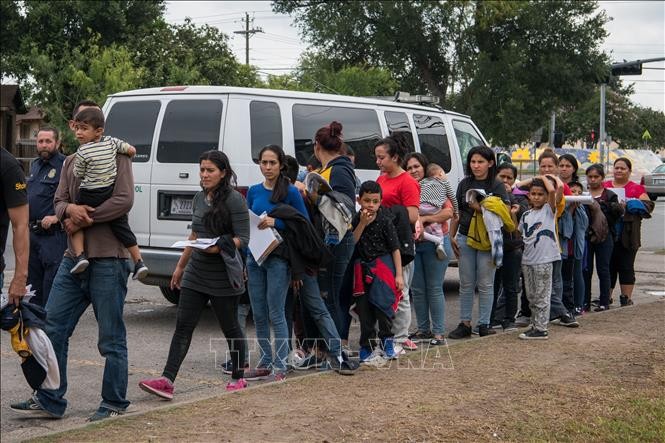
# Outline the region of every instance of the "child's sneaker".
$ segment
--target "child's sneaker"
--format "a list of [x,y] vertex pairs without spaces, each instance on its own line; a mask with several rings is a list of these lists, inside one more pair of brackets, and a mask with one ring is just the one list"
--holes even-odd
[[143,390],[158,396],[165,399],[172,400],[173,398],[174,387],[172,382],[167,378],[163,376],[161,377],[143,380],[139,383],[139,387]]
[[282,382],[286,380],[286,373],[284,372],[275,372],[273,377],[275,382]]
[[399,358],[394,349],[394,339],[391,337],[387,338],[382,339],[382,344],[384,355],[385,358],[391,360]]
[[378,348],[372,352],[368,358],[361,360],[361,364],[368,366],[379,367],[384,366],[387,362],[386,358],[384,358],[383,354]]
[[361,363],[371,357],[372,351],[371,349],[365,347],[361,347],[359,350],[359,359]]
[[86,257],[85,254],[81,254],[75,258],[75,263],[71,270],[70,271],[71,274],[77,274],[81,273],[85,271],[89,265],[89,262]]
[[142,260],[139,260],[135,265],[132,278],[134,280],[138,280],[143,278],[147,276],[149,270]]
[[248,382],[241,378],[230,382],[226,385],[226,391],[236,391],[244,389],[248,386]]
[[439,243],[436,248],[435,254],[436,252],[437,259],[442,261],[448,258],[447,254],[444,247],[442,243]]
[[520,334],[518,338],[525,340],[547,340],[548,338],[548,332],[546,331],[540,331],[534,328],[532,328],[525,332]]

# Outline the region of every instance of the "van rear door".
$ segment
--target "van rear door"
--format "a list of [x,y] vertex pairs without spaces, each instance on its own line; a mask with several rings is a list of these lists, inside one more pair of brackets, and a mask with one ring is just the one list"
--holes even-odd
[[152,169],[152,162],[154,141],[156,137],[156,123],[160,113],[161,104],[158,99],[151,99],[136,101],[136,97],[114,98],[108,101],[105,107],[106,120],[105,125],[105,134],[124,140],[137,148],[137,153],[133,160],[134,190],[134,204],[129,216],[129,222],[140,246],[148,246],[150,242],[150,222],[149,211],[151,200],[150,184]]
[[195,193],[200,191],[199,166],[199,157],[204,151],[221,149],[223,141],[223,130],[227,99],[227,95],[184,95],[175,97],[171,96],[164,98],[162,115],[159,121],[159,132],[156,151],[153,162],[150,213],[151,234],[150,247],[169,247],[176,241],[187,238],[191,229],[192,199]]

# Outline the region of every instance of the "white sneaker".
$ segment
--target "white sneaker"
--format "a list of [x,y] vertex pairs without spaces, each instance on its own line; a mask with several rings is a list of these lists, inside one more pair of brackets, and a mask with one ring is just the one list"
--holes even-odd
[[406,354],[406,352],[401,344],[397,343],[394,343],[394,353],[397,357],[398,356]]
[[435,253],[436,253],[437,259],[442,261],[449,257],[447,255],[447,254],[444,247],[442,243],[441,243],[437,245]]
[[374,367],[381,367],[385,365],[387,361],[384,357],[382,352],[379,350],[374,350],[370,356],[366,360],[361,361],[361,365],[369,366]]

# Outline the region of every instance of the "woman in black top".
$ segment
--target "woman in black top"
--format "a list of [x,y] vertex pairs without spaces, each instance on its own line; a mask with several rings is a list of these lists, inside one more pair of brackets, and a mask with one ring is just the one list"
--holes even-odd
[[493,285],[496,268],[492,260],[491,251],[481,251],[473,248],[467,244],[467,237],[473,216],[476,212],[481,215],[481,208],[479,203],[466,203],[466,192],[471,189],[482,189],[488,194],[500,197],[506,204],[511,205],[504,184],[496,178],[497,170],[494,151],[485,146],[476,146],[469,151],[466,162],[466,176],[458,186],[456,196],[460,211],[460,219],[451,221],[450,236],[453,249],[459,261],[460,287],[460,322],[457,328],[449,334],[449,338],[456,339],[472,336],[471,321],[474,291],[477,286],[479,295],[479,333],[482,337],[496,332],[489,327],[493,298]]
[[244,290],[244,285],[234,284],[235,278],[229,275],[222,253],[229,258],[240,257],[238,249],[246,246],[249,240],[249,219],[247,207],[243,196],[233,189],[236,177],[225,154],[217,150],[204,152],[200,158],[200,177],[203,190],[195,195],[193,202],[192,231],[188,239],[220,237],[217,244],[204,250],[186,247],[172,275],[171,288],[181,288],[176,327],[172,340],[167,361],[161,377],[144,380],[139,383],[141,389],[166,399],[173,399],[173,383],[190,345],[193,332],[209,300],[231,351],[233,371],[232,380],[225,388],[230,391],[246,388],[247,384],[243,377],[246,341],[237,318],[238,301]]

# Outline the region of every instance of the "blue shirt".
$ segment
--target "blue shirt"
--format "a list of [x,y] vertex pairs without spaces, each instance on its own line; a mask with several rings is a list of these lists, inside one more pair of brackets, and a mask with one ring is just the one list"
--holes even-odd
[[27,180],[28,188],[27,188],[29,208],[29,220],[32,221],[40,220],[47,215],[55,215],[54,204],[54,196],[59,183],[62,167],[66,156],[57,151],[50,159],[44,160],[40,157],[34,160],[30,169],[30,174]]
[[[268,213],[278,204],[270,201],[272,194],[272,190],[266,189],[262,182],[250,187],[247,193],[247,203],[248,209],[252,210],[255,214],[260,216],[263,212]],[[302,214],[309,220],[308,213],[301,195],[297,188],[290,183],[286,197],[280,203],[286,204],[292,206]],[[286,227],[284,223],[281,219],[275,219],[275,226],[278,230],[282,230]]]

